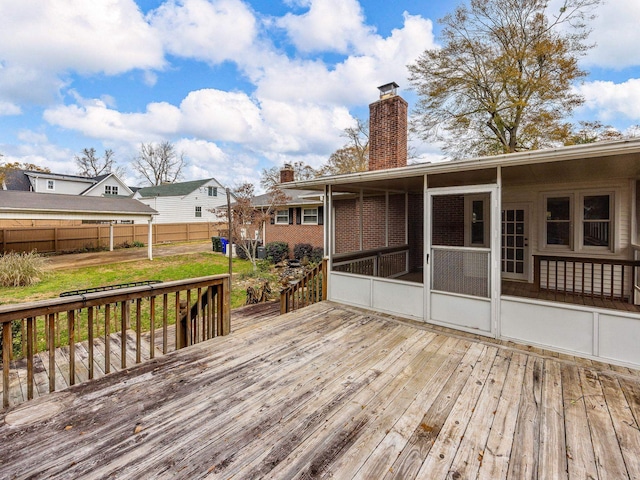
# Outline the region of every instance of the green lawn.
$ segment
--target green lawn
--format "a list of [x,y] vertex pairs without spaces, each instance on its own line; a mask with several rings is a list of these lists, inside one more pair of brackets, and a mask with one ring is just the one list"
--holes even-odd
[[[58,297],[62,292],[106,285],[148,280],[170,281],[226,273],[228,272],[228,258],[204,252],[197,254],[180,255],[165,257],[158,257],[152,261],[145,260],[61,270],[49,270],[41,281],[34,286],[26,287],[0,288],[0,304],[19,303]],[[250,262],[234,258],[233,264],[234,274],[234,282],[251,275],[252,269]],[[246,292],[239,287],[232,289],[232,309],[244,304]]]
[[[152,261],[144,260],[78,268],[67,268],[60,270],[48,270],[40,282],[32,286],[26,287],[0,288],[0,305],[19,303],[56,298],[62,292],[116,284],[147,280],[172,281],[228,273],[228,258],[210,253],[200,253],[162,257],[158,257]],[[231,308],[236,308],[245,304],[247,286],[261,284],[264,277],[274,281],[274,276],[267,273],[254,274],[250,262],[234,258],[233,263],[234,276],[231,299]],[[14,322],[14,354],[18,359],[23,353],[24,322]],[[57,317],[56,346],[68,344],[66,324],[66,314],[62,313]],[[81,341],[87,338],[87,325],[86,310],[76,316],[77,325],[76,340]],[[37,349],[42,350],[46,348],[46,342],[44,318],[38,318],[36,326]],[[147,303],[141,306],[141,326],[144,333],[151,328]],[[114,316],[111,320],[111,331],[118,331],[119,325]],[[104,334],[104,325],[96,322],[96,335]],[[171,296],[169,311],[174,309],[174,300]],[[162,316],[161,306],[158,306],[158,319]]]

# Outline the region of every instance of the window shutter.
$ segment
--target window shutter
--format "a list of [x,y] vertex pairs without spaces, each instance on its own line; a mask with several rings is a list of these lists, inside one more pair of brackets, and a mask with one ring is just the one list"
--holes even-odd
[[296,210],[296,224],[300,225],[302,222],[302,211],[301,207],[297,207]]
[[293,223],[293,208],[289,208],[289,224],[292,225]]
[[318,225],[323,225],[323,219],[324,221],[323,214],[323,206],[319,206],[318,209]]

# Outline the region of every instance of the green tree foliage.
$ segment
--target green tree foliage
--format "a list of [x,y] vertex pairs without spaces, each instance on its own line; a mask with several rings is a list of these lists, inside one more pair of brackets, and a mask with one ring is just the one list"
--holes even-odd
[[442,19],[442,48],[427,50],[409,67],[410,81],[420,97],[412,129],[425,139],[442,141],[448,155],[453,158],[506,153],[539,148],[564,142],[572,129],[564,120],[584,100],[571,89],[573,83],[587,74],[578,67],[578,59],[591,47],[586,42],[590,31],[587,24],[601,0],[562,0],[560,10],[550,11],[548,0],[471,0],[469,6],[463,5]]
[[30,163],[12,162],[0,163],[0,185],[4,182],[5,178],[7,172],[11,170],[21,170],[36,171],[46,173],[50,173],[50,169],[46,167],[42,167],[38,165]]

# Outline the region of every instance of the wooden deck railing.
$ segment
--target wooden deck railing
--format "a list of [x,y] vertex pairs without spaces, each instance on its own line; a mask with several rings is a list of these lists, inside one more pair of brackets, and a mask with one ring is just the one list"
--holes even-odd
[[534,285],[540,290],[612,300],[616,300],[633,302],[634,292],[636,288],[637,270],[640,265],[640,261],[596,258],[534,255]]
[[408,245],[403,245],[394,247],[386,247],[378,249],[339,254],[333,255],[333,271],[388,278],[408,273],[408,267],[409,249]]
[[305,273],[302,279],[290,285],[281,291],[280,303],[281,307],[281,314],[289,312],[312,304],[326,299],[327,285],[327,259],[323,259],[317,266]]
[[[56,359],[56,348],[63,346],[67,355],[68,385],[76,384],[76,343],[87,339],[88,378],[93,379],[97,361],[105,374],[111,373],[110,344],[115,333],[119,333],[121,369],[127,368],[127,354],[132,346],[127,343],[127,332],[135,331],[135,363],[141,363],[141,342],[143,334],[149,337],[151,359],[155,354],[154,344],[163,345],[157,349],[164,354],[170,349],[168,340],[170,329],[175,329],[175,348],[179,349],[230,332],[229,295],[229,275],[211,276],[66,297],[23,304],[0,306],[0,324],[2,328],[2,406],[9,407],[10,364],[13,357],[26,358],[27,370],[27,399],[34,398],[34,356],[40,352],[48,352],[49,392],[55,391],[57,365],[60,359]],[[104,351],[94,352],[94,340],[104,340]]]

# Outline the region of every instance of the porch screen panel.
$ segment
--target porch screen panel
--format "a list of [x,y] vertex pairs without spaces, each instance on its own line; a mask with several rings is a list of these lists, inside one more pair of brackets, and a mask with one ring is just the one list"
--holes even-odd
[[489,262],[490,256],[490,251],[474,249],[440,247],[432,249],[432,290],[440,291],[486,298],[490,298]]

